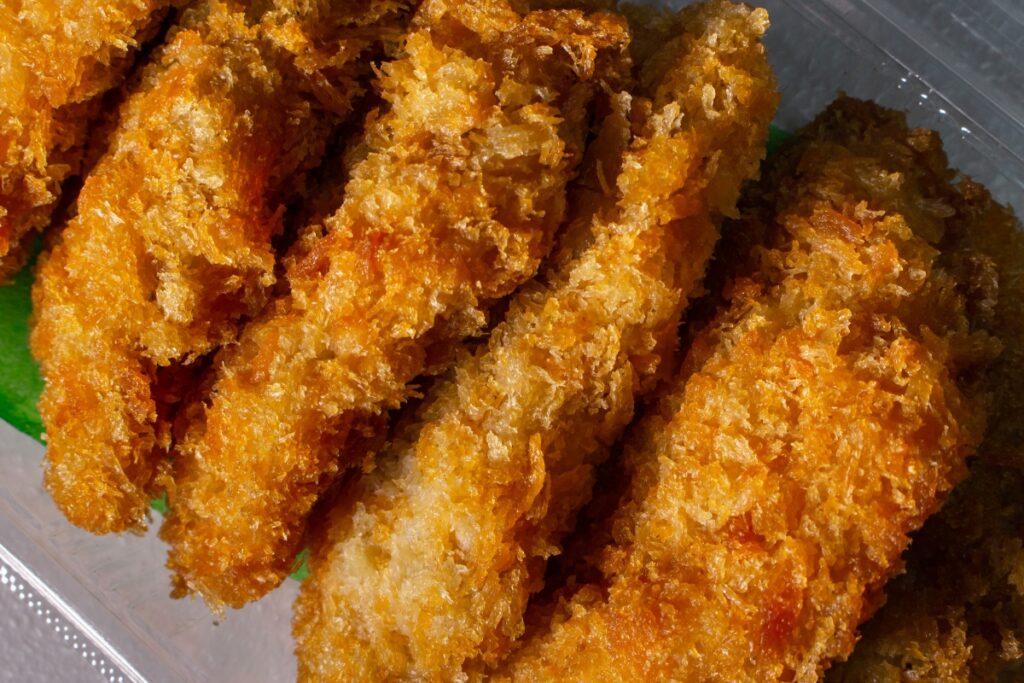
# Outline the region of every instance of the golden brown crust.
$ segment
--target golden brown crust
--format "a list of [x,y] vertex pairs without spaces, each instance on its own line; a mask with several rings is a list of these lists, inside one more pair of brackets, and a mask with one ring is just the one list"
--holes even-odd
[[972,332],[971,303],[960,293],[952,267],[935,247],[953,221],[955,195],[936,134],[907,130],[901,116],[844,98],[804,131],[795,147],[774,164],[762,204],[749,209],[743,225],[761,238],[727,292],[730,303],[693,341],[676,386],[630,436],[623,457],[632,482],[611,521],[612,543],[592,553],[600,580],[580,586],[553,610],[547,626],[534,631],[499,676],[519,680],[816,681],[829,661],[851,651],[857,624],[873,611],[882,584],[897,571],[908,533],[919,526],[965,472],[964,461],[980,440],[984,409],[966,379],[998,346],[984,332]]
[[578,12],[546,12],[520,16],[502,0],[467,3],[432,0],[421,5],[401,57],[381,67],[381,89],[389,110],[369,116],[361,158],[353,167],[342,207],[299,247],[306,253],[286,273],[291,291],[268,309],[217,362],[217,375],[207,408],[198,410],[175,458],[175,487],[162,535],[172,546],[168,564],[174,573],[177,593],[200,593],[211,606],[239,606],[266,593],[286,576],[300,547],[309,509],[341,469],[361,463],[349,440],[366,419],[401,404],[414,390],[407,384],[432,364],[431,345],[445,345],[480,330],[487,306],[533,275],[564,214],[566,184],[576,169],[587,124],[587,104],[608,61],[619,61],[626,42],[624,26],[611,16],[586,17]]
[[849,660],[832,669],[825,680],[837,682],[910,683],[917,681],[990,682],[1018,679],[1024,657],[1024,593],[1019,584],[1024,561],[1021,539],[1024,511],[1020,493],[1024,488],[1024,475],[1019,471],[980,462],[974,464],[969,479],[955,490],[949,503],[916,536],[906,558],[907,573],[886,586],[887,603],[862,629],[861,638]]
[[28,233],[46,226],[59,196],[62,182],[79,171],[88,127],[98,114],[102,94],[121,83],[139,45],[153,36],[170,7],[181,3],[177,0],[116,0],[112,2],[46,1],[0,4],[0,146],[0,284],[24,263]]
[[829,672],[828,680],[874,683],[910,683],[914,681],[986,681],[1015,680],[1024,670],[1024,514],[1024,393],[1020,390],[1024,381],[1024,236],[1012,211],[995,203],[984,189],[967,179],[961,183],[965,209],[959,239],[968,251],[965,261],[975,275],[964,282],[975,289],[988,289],[979,260],[996,265],[998,297],[981,308],[1003,345],[1003,352],[985,375],[985,386],[993,395],[990,425],[968,480],[956,489],[948,505],[917,534],[906,558],[908,572],[886,587],[887,605],[862,629],[863,637],[849,661]]
[[508,652],[522,631],[526,602],[542,581],[545,564],[589,494],[594,468],[632,415],[634,401],[670,363],[680,314],[698,286],[723,214],[732,213],[742,180],[755,175],[778,98],[759,38],[766,27],[765,15],[725,2],[713,2],[678,17],[681,37],[663,48],[664,72],[637,98],[615,97],[577,192],[577,212],[542,283],[533,282],[514,298],[505,321],[493,331],[487,345],[455,367],[454,378],[435,386],[415,425],[378,460],[378,469],[346,488],[314,540],[310,576],[296,605],[295,628],[300,681],[449,680],[478,676]]
[[[33,293],[36,318],[31,343],[46,384],[39,406],[48,434],[46,485],[70,521],[97,534],[142,527],[167,435],[168,406],[160,398],[163,383],[196,358],[235,337],[241,319],[259,312],[275,279],[271,236],[278,231],[285,201],[294,194],[305,171],[319,160],[327,136],[338,121],[298,65],[298,54],[270,43],[262,26],[250,22],[238,6],[210,0],[191,8],[142,72],[139,87],[125,102],[108,150],[88,176],[78,200],[78,215],[66,226],[52,252],[42,259]],[[357,91],[358,49],[370,43],[361,26],[355,35],[337,34],[338,53],[347,56],[350,77],[338,81],[335,99],[350,97]],[[356,4],[371,13],[379,0],[365,0]]]

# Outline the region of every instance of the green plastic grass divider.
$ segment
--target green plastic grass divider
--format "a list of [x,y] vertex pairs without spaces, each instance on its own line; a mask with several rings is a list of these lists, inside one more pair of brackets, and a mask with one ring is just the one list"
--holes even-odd
[[38,440],[42,441],[43,423],[35,407],[43,385],[38,368],[29,351],[29,320],[31,313],[31,297],[32,269],[35,259],[34,255],[30,264],[18,273],[11,284],[0,286],[0,356],[3,360],[0,364],[0,417],[24,433]]

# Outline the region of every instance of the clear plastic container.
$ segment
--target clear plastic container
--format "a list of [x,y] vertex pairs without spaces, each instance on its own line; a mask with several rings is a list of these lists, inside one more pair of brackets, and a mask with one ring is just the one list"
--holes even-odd
[[[83,661],[81,672],[62,672],[70,680],[87,680],[92,669],[96,680],[240,682],[292,680],[295,671],[289,632],[290,605],[298,586],[292,580],[258,604],[230,614],[219,625],[200,602],[170,600],[164,548],[152,532],[147,537],[94,537],[68,526],[41,489],[42,446],[0,422],[0,590],[23,597],[0,604],[20,604],[39,627],[39,638],[52,638],[51,649],[70,648]],[[1024,6],[1016,0],[953,0],[910,3],[898,0],[765,0],[774,24],[766,42],[783,94],[777,125],[794,131],[826,105],[840,90],[909,112],[911,123],[940,131],[954,165],[989,186],[1000,200],[1024,212],[1024,32]],[[0,640],[0,680],[5,678],[4,644]]]

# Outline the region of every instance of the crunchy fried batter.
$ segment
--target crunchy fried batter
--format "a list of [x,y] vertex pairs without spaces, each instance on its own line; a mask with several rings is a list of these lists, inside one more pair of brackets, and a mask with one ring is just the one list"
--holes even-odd
[[949,504],[917,534],[907,556],[908,572],[887,586],[887,605],[862,628],[862,637],[848,662],[837,666],[827,675],[827,681],[867,683],[909,683],[917,681],[988,682],[1019,680],[1024,658],[1024,592],[1020,586],[1024,562],[1020,530],[1024,527],[1024,503],[1021,498],[1024,476],[1020,471],[976,462],[969,479],[955,491]]
[[[887,586],[887,605],[862,629],[863,637],[848,662],[830,671],[828,680],[873,683],[894,683],[918,681],[1013,681],[1024,675],[1024,477],[1024,395],[1020,389],[1024,383],[1024,237],[1012,212],[992,201],[985,189],[966,180],[962,187],[967,206],[964,236],[967,248],[976,252],[973,258],[989,259],[998,266],[998,297],[992,310],[994,330],[1005,346],[1002,355],[986,374],[985,383],[994,396],[990,426],[968,480],[955,491],[948,505],[917,534],[907,555],[907,573]],[[985,287],[977,277],[967,283]]]
[[999,347],[985,332],[972,332],[972,303],[959,290],[952,255],[935,249],[955,217],[955,195],[937,134],[907,130],[902,115],[842,98],[815,121],[771,171],[764,205],[749,210],[745,228],[764,237],[728,289],[729,304],[693,341],[676,386],[630,436],[623,455],[632,480],[611,522],[613,543],[593,553],[603,580],[580,586],[555,611],[548,625],[531,634],[500,675],[516,680],[816,681],[831,659],[844,656],[853,648],[856,625],[871,613],[883,583],[897,571],[908,533],[918,527],[965,472],[964,459],[980,441],[984,409],[969,379]]
[[626,27],[610,14],[589,18],[578,12],[540,12],[521,16],[501,0],[430,0],[422,5],[399,58],[381,67],[381,85],[389,110],[369,117],[362,160],[352,169],[343,205],[325,224],[322,236],[300,246],[309,253],[294,262],[287,275],[292,290],[247,327],[238,345],[223,353],[208,406],[197,406],[189,432],[176,453],[171,512],[161,533],[172,546],[168,565],[175,574],[176,594],[199,593],[213,607],[239,606],[266,593],[286,576],[303,539],[308,512],[340,470],[360,463],[360,449],[349,447],[367,419],[400,404],[416,391],[408,383],[432,365],[438,350],[482,328],[487,307],[533,275],[565,213],[565,187],[578,165],[596,76],[610,72],[604,61],[618,62],[625,51]]
[[[377,20],[394,20],[396,5],[389,0],[364,0],[333,11],[306,2],[302,10],[339,29],[321,45],[302,44],[294,30],[283,39],[266,40],[263,34],[286,33],[290,5],[283,1],[267,13],[265,27],[246,18],[241,6],[210,0],[188,11],[142,74],[140,87],[125,102],[109,149],[87,178],[78,201],[78,212],[41,266],[33,293],[36,317],[31,343],[46,384],[39,406],[48,434],[46,485],[71,522],[98,534],[142,527],[167,437],[166,421],[183,366],[235,337],[240,319],[260,311],[275,277],[271,237],[278,231],[284,203],[300,188],[303,172],[319,161],[326,139],[357,87],[358,56],[371,42]],[[330,98],[308,64],[320,47],[334,61],[326,67],[335,78]]]
[[[437,385],[414,427],[378,460],[378,469],[338,492],[338,502],[313,540],[310,577],[303,585],[294,620],[300,681],[460,680],[500,661],[523,630],[522,616],[530,594],[538,589],[546,564],[590,491],[594,468],[631,418],[635,397],[652,385],[673,354],[681,311],[698,288],[723,215],[733,213],[742,181],[756,174],[778,97],[760,39],[768,24],[766,12],[718,0],[685,11],[678,17],[677,36],[641,73],[641,97],[620,96],[589,155],[591,163],[577,198],[577,216],[542,282],[531,283],[513,301],[507,316],[481,351],[456,366],[453,379]],[[637,132],[629,142],[630,118]]]
[[118,0],[99,2],[92,0],[37,0],[30,2],[5,2],[0,5],[0,284],[22,265],[31,232],[48,224],[63,181],[79,171],[88,127],[99,113],[102,94],[121,83],[139,45],[154,36],[168,10],[181,0]]

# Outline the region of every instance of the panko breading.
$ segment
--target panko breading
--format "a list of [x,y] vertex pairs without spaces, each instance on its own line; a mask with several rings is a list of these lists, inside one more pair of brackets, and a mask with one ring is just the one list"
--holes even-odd
[[733,213],[742,181],[756,175],[778,98],[760,38],[768,24],[766,12],[718,0],[683,11],[677,19],[677,35],[641,70],[639,97],[619,96],[589,155],[591,164],[577,197],[577,215],[542,281],[532,283],[513,299],[505,321],[493,331],[487,345],[455,367],[453,379],[437,384],[412,427],[378,458],[378,468],[337,492],[337,503],[313,538],[310,578],[302,585],[294,622],[300,681],[449,680],[475,678],[505,655],[521,632],[527,599],[542,583],[545,564],[589,495],[595,467],[632,416],[634,401],[671,364],[681,312],[698,287],[724,215]]
[[862,629],[863,637],[848,662],[830,672],[828,680],[873,683],[897,683],[917,681],[988,681],[1015,680],[1024,674],[1024,446],[1024,278],[1024,237],[1012,212],[996,204],[981,187],[966,180],[963,185],[968,207],[964,236],[967,248],[997,264],[998,298],[992,311],[993,329],[1004,345],[1003,353],[986,374],[985,383],[993,395],[991,423],[967,481],[957,488],[948,504],[917,534],[906,556],[907,573],[887,586],[887,605]]
[[908,572],[888,585],[886,606],[862,628],[862,637],[849,660],[830,671],[826,680],[834,682],[878,683],[1012,681],[1020,679],[1024,657],[1024,590],[1021,585],[1024,557],[1021,538],[1024,527],[1023,473],[980,462],[974,465],[969,479],[955,490],[948,505],[917,534],[907,556]]
[[795,146],[777,160],[741,227],[761,238],[729,286],[721,313],[695,336],[676,384],[627,439],[623,456],[631,482],[610,522],[612,543],[592,553],[600,580],[571,587],[546,624],[532,632],[495,679],[548,680],[816,681],[830,661],[852,650],[857,625],[872,612],[883,583],[898,570],[909,532],[918,527],[965,472],[965,459],[979,442],[984,423],[984,403],[970,379],[999,348],[990,335],[974,329],[973,298],[960,291],[957,252],[937,249],[956,218],[956,195],[936,133],[907,129],[901,115],[842,98],[806,129]]
[[100,114],[101,96],[121,83],[139,45],[155,35],[164,16],[180,0],[36,0],[0,4],[0,284],[16,271],[24,261],[31,232],[47,226],[61,190],[62,181],[79,171],[89,124]]
[[381,89],[388,110],[369,116],[360,160],[353,166],[342,206],[301,248],[309,252],[288,270],[289,293],[272,304],[218,360],[209,402],[194,409],[187,435],[176,452],[170,511],[161,535],[172,545],[168,565],[175,575],[176,594],[198,593],[215,609],[225,604],[237,607],[266,593],[286,576],[301,545],[310,508],[336,475],[346,467],[362,464],[363,450],[350,444],[365,435],[365,422],[416,393],[409,384],[458,340],[483,328],[486,308],[534,275],[565,213],[565,187],[578,166],[588,121],[588,104],[602,77],[624,58],[627,37],[624,24],[612,15],[585,16],[579,12],[539,12],[521,16],[503,0],[430,0],[421,6],[399,58],[381,67]]
[[[330,13],[310,2],[302,7],[328,25],[337,24],[334,43],[303,44],[295,31],[289,32],[287,0],[267,12],[265,28],[246,16],[241,6],[210,0],[190,9],[141,74],[141,83],[124,104],[108,150],[88,176],[78,199],[78,212],[40,267],[33,293],[35,320],[31,343],[46,385],[39,406],[47,431],[46,485],[70,522],[96,533],[141,529],[168,439],[170,406],[180,392],[182,368],[236,335],[240,320],[261,310],[274,279],[273,235],[279,231],[284,205],[300,187],[303,173],[320,160],[326,140],[344,112],[343,104],[357,93],[361,52],[375,41],[375,26],[396,20],[397,5],[389,0],[363,0]],[[331,90],[306,66],[319,50],[330,57]],[[283,39],[271,39],[264,33],[287,33]]]

